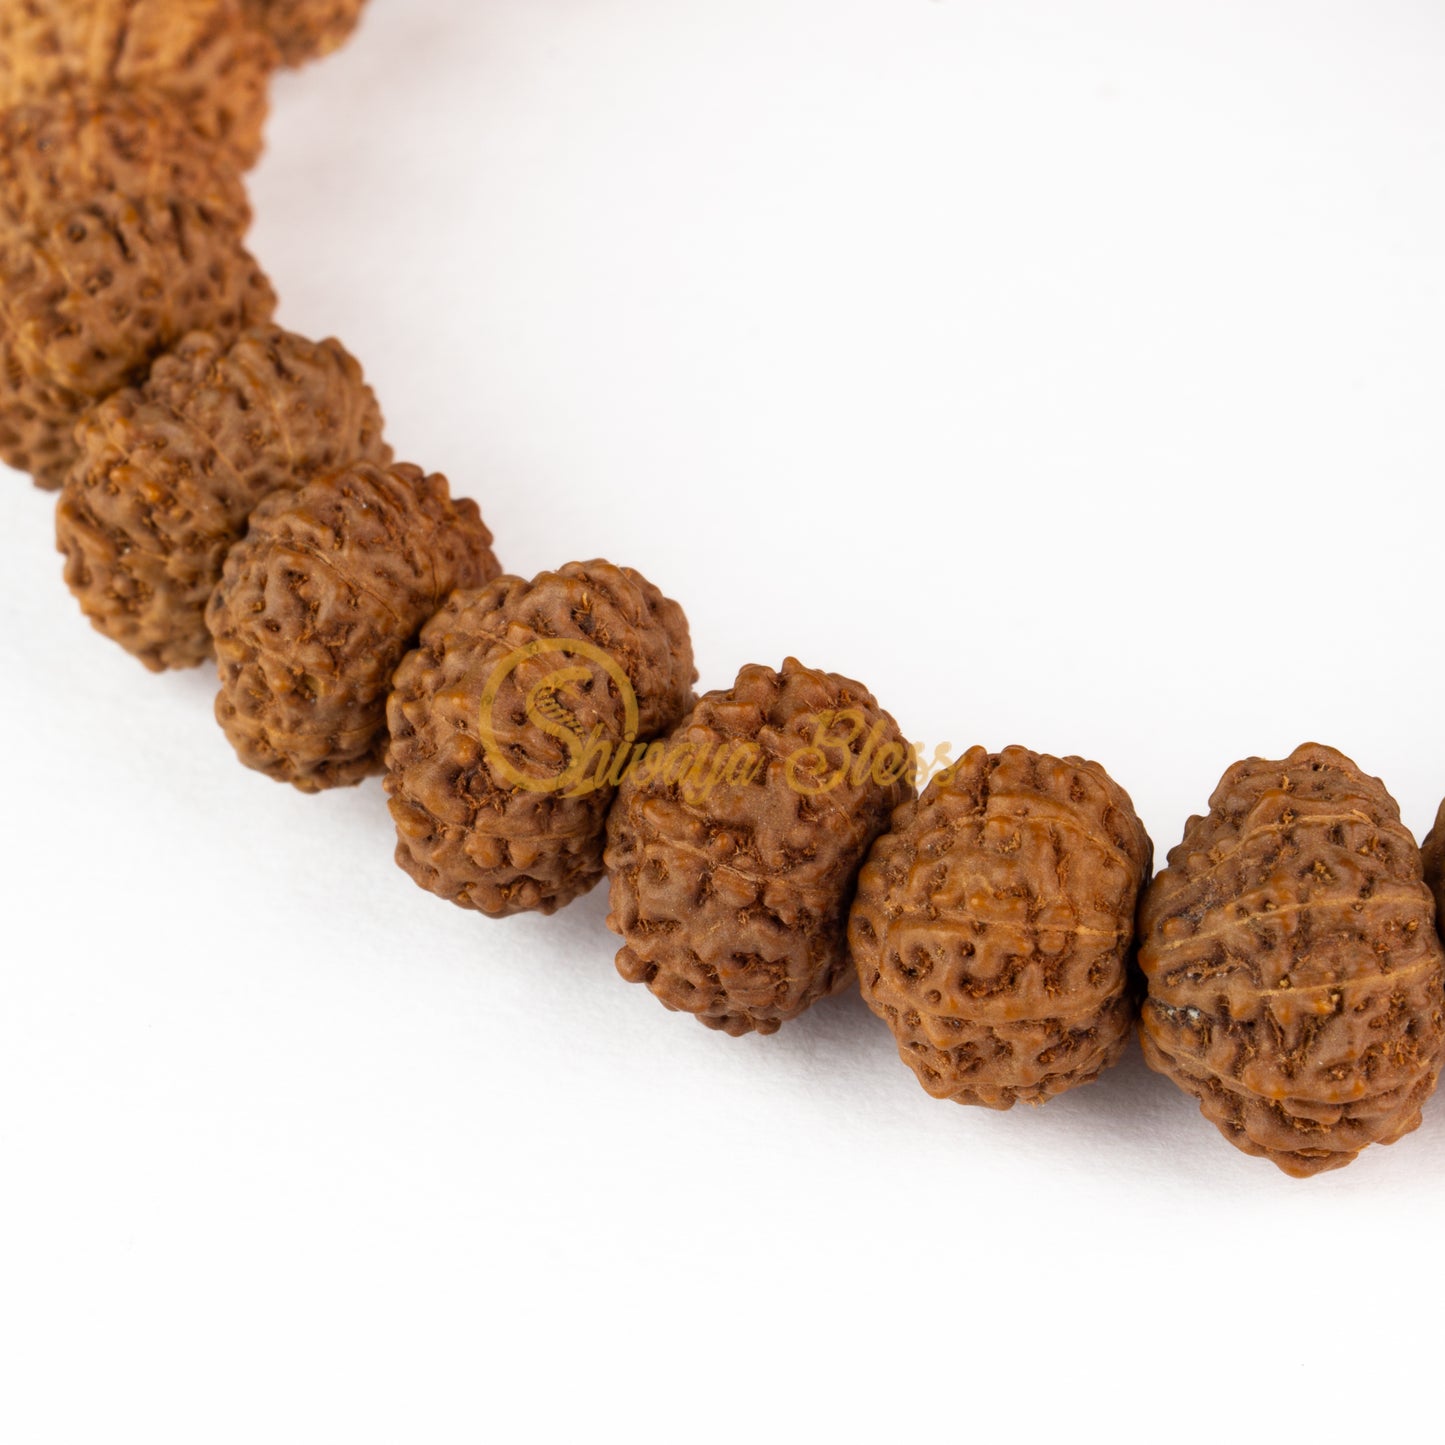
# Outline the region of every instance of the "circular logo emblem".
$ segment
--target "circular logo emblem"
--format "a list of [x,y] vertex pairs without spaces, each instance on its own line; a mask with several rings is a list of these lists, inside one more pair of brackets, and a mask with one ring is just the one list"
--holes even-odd
[[[577,716],[576,708],[584,704],[589,687],[611,683],[622,702],[622,740],[627,744],[638,735],[639,715],[636,694],[625,671],[610,653],[589,641],[564,638],[540,638],[512,651],[493,669],[481,696],[478,730],[489,761],[507,785],[532,792],[560,792],[578,785],[593,748],[603,749],[609,759],[619,739],[598,724],[588,731]],[[555,741],[566,755],[562,767],[540,774],[517,768],[502,739],[529,725]],[[548,660],[539,669],[528,665],[540,657]]]

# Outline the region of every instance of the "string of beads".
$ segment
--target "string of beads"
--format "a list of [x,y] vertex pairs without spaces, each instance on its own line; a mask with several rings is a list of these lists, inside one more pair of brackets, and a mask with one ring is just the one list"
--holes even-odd
[[1445,903],[1445,807],[1421,854],[1385,788],[1336,751],[1309,743],[1284,760],[1236,763],[1155,877],[1152,845],[1126,793],[1097,762],[975,747],[918,793],[918,764],[895,721],[860,683],[796,662],[743,668],[730,688],[700,697],[684,612],[638,572],[604,561],[570,562],[527,581],[503,573],[475,502],[453,496],[446,477],[395,460],[362,368],[337,340],[312,341],[275,324],[276,293],[244,243],[251,216],[243,176],[260,152],[270,74],[334,49],[357,24],[364,0],[0,0],[0,458],[54,492],[65,580],[92,624],[151,669],[218,667],[217,718],[242,763],[310,793],[384,774],[401,868],[434,895],[486,915],[555,911],[608,877],[620,975],[726,1034],[770,1033],[854,979],[924,1087],[934,1097],[995,1108],[1042,1102],[1099,1077],[1138,1032],[1148,1064],[1186,1089],[1229,1141],[1299,1177],[1338,1167],[1417,1128],[1445,1056],[1445,953],[1436,932],[1437,900]]

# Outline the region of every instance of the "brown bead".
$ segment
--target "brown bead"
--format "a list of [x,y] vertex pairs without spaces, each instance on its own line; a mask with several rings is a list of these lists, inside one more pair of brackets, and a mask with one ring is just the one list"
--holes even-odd
[[377,403],[355,360],[334,339],[317,343],[270,326],[245,332],[230,346],[208,333],[193,333],[155,364],[143,386],[118,392],[84,415],[76,431],[79,458],[68,475],[57,510],[57,544],[66,558],[65,579],[94,626],[155,670],[196,666],[213,653],[204,613],[229,548],[243,536],[251,511],[272,492],[296,489],[352,461],[390,462]]
[[1136,905],[1151,865],[1152,847],[1128,796],[1098,764],[1011,747],[996,755],[976,747],[930,783],[919,802],[901,808],[862,868],[848,933],[866,1002],[893,1030],[901,1056],[932,1096],[1005,1110],[1020,1101],[1037,1104],[1094,1079],[1121,1056],[1136,1014],[1129,969]]
[[148,92],[172,102],[195,133],[223,147],[237,164],[248,167],[259,155],[268,101],[268,78],[278,59],[273,41],[250,24],[241,0],[8,0],[0,6],[0,109],[73,89]]
[[365,0],[243,0],[252,23],[266,32],[279,49],[284,64],[295,67],[332,52],[347,40],[359,21]]
[[790,657],[779,672],[763,666],[743,667],[733,688],[705,695],[686,719],[624,778],[609,818],[606,863],[612,875],[608,924],[625,941],[616,961],[623,978],[645,984],[667,1007],[692,1013],[708,1026],[731,1034],[770,1033],[840,986],[850,974],[845,924],[859,865],[896,806],[912,795],[906,747],[893,720],[860,683],[805,667]]
[[1417,848],[1385,786],[1331,748],[1307,743],[1282,762],[1252,758],[1230,767],[1211,799],[1208,816],[1190,818],[1181,842],[1147,892],[1141,915],[1140,963],[1147,981],[1141,1033],[1147,1061],[1200,1101],[1201,1110],[1231,1143],[1299,1178],[1346,1165],[1371,1143],[1392,1143],[1419,1126],[1422,1105],[1436,1087],[1445,1035],[1445,955],[1433,928],[1434,908]]
[[162,97],[131,92],[82,90],[21,103],[0,114],[0,226],[13,230],[40,230],[75,207],[77,199],[107,193],[165,201],[182,195],[198,206],[210,221],[242,232],[250,225],[251,209],[241,173],[226,154],[198,140],[174,105]]
[[478,591],[457,591],[424,629],[419,647],[399,667],[388,706],[387,792],[398,835],[397,862],[420,886],[459,905],[496,917],[527,911],[550,913],[591,889],[602,876],[606,815],[616,789],[606,779],[619,751],[672,728],[692,703],[693,653],[683,610],[637,572],[599,560],[568,565],[528,581],[502,576]]
[[207,146],[174,123],[147,124],[154,107],[63,100],[50,109],[26,107],[10,133],[16,144],[0,173],[0,459],[31,474],[46,489],[58,488],[76,455],[73,429],[89,404],[144,378],[152,361],[192,330],[209,330],[228,340],[243,328],[268,322],[276,302],[269,283],[240,241],[248,211],[234,174]]
[[385,737],[385,702],[393,671],[452,588],[477,586],[500,571],[475,502],[450,498],[446,479],[403,464],[386,470],[359,462],[293,491],[275,493],[254,510],[246,537],[231,549],[206,611],[222,679],[216,715],[243,763],[306,792],[353,784],[380,769]]

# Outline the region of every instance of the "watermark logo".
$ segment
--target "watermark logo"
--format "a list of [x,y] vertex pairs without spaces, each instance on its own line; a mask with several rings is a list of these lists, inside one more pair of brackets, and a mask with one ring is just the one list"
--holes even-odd
[[[608,651],[583,639],[541,638],[512,651],[494,668],[482,693],[479,721],[480,737],[493,768],[513,787],[540,793],[560,792],[574,797],[585,754],[606,749],[610,760],[615,744],[599,723],[586,730],[578,715],[580,710],[596,711],[588,694],[610,683],[617,694],[622,711],[622,739],[635,740],[639,727],[639,710],[635,691],[624,669]],[[508,740],[528,724],[560,745],[567,762],[559,769],[542,759],[538,772],[517,767]],[[540,667],[527,666],[536,658],[546,659]],[[607,784],[596,781],[588,791]]]
[[512,651],[495,666],[482,691],[478,723],[481,740],[492,767],[510,787],[574,798],[619,786],[625,779],[674,785],[689,804],[703,803],[719,790],[753,786],[763,778],[770,761],[780,766],[787,786],[803,796],[822,797],[844,786],[910,784],[918,788],[953,765],[954,758],[947,743],[934,748],[926,763],[924,745],[900,742],[888,724],[854,708],[818,712],[799,719],[799,746],[773,760],[751,739],[712,743],[684,736],[639,741],[640,710],[634,687],[614,656],[586,640],[543,637]]

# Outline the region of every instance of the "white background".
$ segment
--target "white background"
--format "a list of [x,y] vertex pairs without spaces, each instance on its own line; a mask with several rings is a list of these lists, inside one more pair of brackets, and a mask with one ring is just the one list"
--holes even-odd
[[[478,498],[515,573],[600,554],[640,568],[689,609],[705,688],[787,654],[864,679],[914,739],[1097,757],[1131,792],[1162,856],[1235,758],[1328,741],[1386,780],[1419,836],[1445,790],[1439,614],[1445,416],[1445,9],[1433,0],[1020,3],[966,0],[378,0],[350,49],[278,84],[253,236],[294,330],[343,338],[380,392],[396,449]],[[856,995],[831,1000],[769,1040],[717,1037],[616,977],[601,890],[554,918],[492,923],[430,899],[396,869],[381,786],[310,799],[241,770],[211,719],[208,675],[153,677],[86,627],[61,583],[48,499],[9,475],[0,489],[4,951],[0,982],[0,1434],[16,1441],[593,1439],[1261,1439],[1436,1433],[1445,1098],[1411,1139],[1309,1183],[1237,1154],[1135,1052],[1102,1082],[1036,1111],[973,1112],[927,1099]]]

